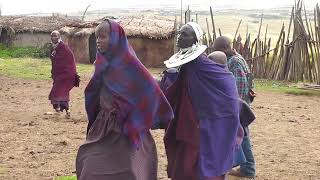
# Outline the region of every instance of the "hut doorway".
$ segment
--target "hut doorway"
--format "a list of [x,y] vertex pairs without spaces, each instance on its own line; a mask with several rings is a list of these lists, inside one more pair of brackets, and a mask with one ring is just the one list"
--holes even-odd
[[5,28],[1,28],[0,31],[0,43],[4,45],[5,46],[9,46],[9,41],[10,41],[7,30]]
[[90,63],[94,63],[96,56],[96,40],[95,33],[94,33],[90,35],[89,40],[89,49]]

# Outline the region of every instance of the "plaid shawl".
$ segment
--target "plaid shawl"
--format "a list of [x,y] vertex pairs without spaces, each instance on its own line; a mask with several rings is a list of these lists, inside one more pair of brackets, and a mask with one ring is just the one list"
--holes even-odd
[[138,147],[144,134],[153,126],[161,121],[162,123],[167,124],[173,117],[173,112],[167,100],[159,87],[153,77],[149,74],[148,70],[144,67],[129,44],[123,29],[119,24],[112,20],[108,20],[111,28],[107,53],[104,54],[97,52],[97,55],[95,65],[95,71],[93,76],[85,90],[85,104],[89,122],[88,130],[94,121],[99,111],[99,103],[100,87],[105,86],[111,93],[115,102],[114,102],[118,107],[118,119],[122,127],[122,131],[130,139],[134,146]]
[[233,74],[236,80],[237,90],[238,88],[238,93],[241,99],[245,100],[247,103],[251,103],[249,102],[249,98],[248,96],[250,88],[249,83],[247,78],[247,74],[250,73],[250,70],[246,62],[240,54],[236,53],[235,55],[231,56],[228,60],[228,67],[229,71]]

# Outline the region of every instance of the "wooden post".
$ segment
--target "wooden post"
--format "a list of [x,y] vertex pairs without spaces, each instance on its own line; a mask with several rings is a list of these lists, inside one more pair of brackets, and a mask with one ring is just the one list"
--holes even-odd
[[[247,62],[248,65],[251,71],[252,71],[252,61],[251,57],[250,56],[250,34],[248,34],[247,38],[246,36],[246,41],[245,41],[244,45],[243,49],[244,48],[243,56]],[[249,59],[250,59],[251,59],[250,61]]]
[[263,15],[262,13],[261,17],[259,29],[257,37],[257,39],[260,39],[260,35],[262,24],[263,19]]
[[222,36],[222,33],[220,28],[218,29],[219,33],[219,36]]
[[178,51],[178,49],[176,45],[177,41],[177,16],[175,16],[174,27],[174,33],[175,33],[173,45],[174,49],[174,53],[177,53]]
[[317,4],[314,12],[314,15],[315,19],[314,17],[315,33],[316,41],[315,46],[317,61],[318,77],[318,82],[316,83],[320,84],[320,28],[319,30],[320,24],[320,11],[319,4]]
[[188,4],[188,8],[186,12],[185,13],[185,24],[191,21],[191,9],[190,11],[189,6]]
[[181,0],[181,5],[180,9],[181,7],[181,11],[180,18],[181,16],[180,26],[182,26],[183,22],[183,0]]
[[86,8],[82,16],[82,21],[84,21],[85,16],[88,9],[91,5],[89,4]]
[[[314,57],[313,44],[311,42],[312,39],[310,38],[314,35],[311,32],[309,25],[308,19],[305,7],[304,5],[305,18],[308,34],[307,44],[306,51],[307,49],[306,60],[307,64],[309,67],[309,77],[311,82],[313,82],[317,81],[317,73],[315,68],[316,64]],[[310,49],[310,55],[307,50]],[[311,63],[309,57],[311,55]],[[309,46],[309,48],[308,49],[308,44]]]
[[[265,53],[269,50],[267,41],[268,25],[267,23],[265,34],[264,43],[262,54],[267,54]],[[267,71],[268,61],[268,56],[264,56],[264,67],[262,68],[263,74],[264,79],[265,77],[267,72],[266,69]]]
[[215,25],[213,17],[213,13],[211,5],[210,8],[210,12],[212,24],[212,28],[213,28],[212,32],[213,42],[216,38],[216,34]]
[[247,23],[246,32],[246,40],[248,38],[249,32],[248,33],[249,29],[248,31],[248,25]]
[[269,74],[269,78],[275,78],[276,76],[277,67],[278,59],[277,60],[278,56],[279,48],[282,35],[282,33],[284,30],[284,23],[282,26],[278,40],[276,44],[275,51],[274,49],[273,55],[270,66],[268,72],[270,72]]
[[292,8],[290,20],[288,30],[287,38],[285,42],[284,49],[284,51],[283,56],[281,56],[283,63],[283,69],[280,70],[280,72],[278,72],[276,78],[280,80],[284,80],[289,67],[290,61],[291,51],[292,47],[289,45],[289,41],[291,29],[295,12],[295,7],[293,6]]
[[[262,13],[261,18],[258,34],[256,40],[257,40],[255,50],[254,57],[259,56],[260,56],[261,52],[261,48],[260,46],[261,44],[260,39],[260,35],[262,24],[263,15]],[[260,66],[263,66],[263,62],[259,62],[259,57],[258,59],[254,59],[254,63],[253,64],[256,69],[257,77],[258,75],[261,79],[261,69],[264,68]]]
[[242,19],[240,20],[235,33],[234,36],[234,40],[235,40],[239,30],[240,26],[242,22]]
[[294,13],[294,7],[292,7],[292,10],[290,19],[288,31],[287,40],[286,42],[289,42],[289,39],[291,30],[291,26],[293,21]]
[[243,19],[240,20],[235,33],[232,44],[233,44],[233,48],[236,48],[236,42],[237,44],[236,38],[241,24],[242,20]]
[[286,64],[287,62],[284,58],[283,60],[283,56],[284,54],[286,49],[285,48],[285,29],[284,31],[285,27],[283,23],[283,28],[281,33],[280,36],[280,45],[277,47],[280,48],[280,49],[276,65],[274,71],[275,72],[274,77],[277,80],[284,80],[284,76],[287,72],[286,69],[287,71]]
[[198,18],[198,14],[196,14],[196,22],[199,23]]
[[207,27],[208,37],[209,43],[208,44],[209,46],[207,47],[211,47],[213,42],[210,34],[210,30],[208,20],[206,17],[206,21]]

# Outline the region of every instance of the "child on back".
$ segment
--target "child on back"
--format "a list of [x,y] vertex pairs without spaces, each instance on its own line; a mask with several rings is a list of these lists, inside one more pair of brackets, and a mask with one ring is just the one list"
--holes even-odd
[[[235,158],[233,164],[235,166],[237,166],[242,163],[246,161],[243,151],[240,145],[241,145],[242,139],[244,135],[244,131],[242,127],[243,126],[248,126],[255,118],[254,114],[251,109],[249,105],[244,101],[239,98],[240,110],[239,119],[240,117],[240,122],[241,126],[239,126],[238,133],[237,137],[236,142],[239,148],[235,152]],[[209,59],[218,64],[226,66],[225,68],[227,69],[227,57],[224,52],[220,51],[215,51],[208,55],[208,57]]]
[[[240,119],[241,125],[249,125],[255,118],[253,113],[251,110],[250,106],[245,102],[239,98],[240,104]],[[208,58],[215,62],[215,63],[223,65],[226,65],[226,69],[227,67],[227,57],[224,52],[220,51],[215,51],[208,55]]]
[[208,58],[218,64],[227,65],[227,57],[224,52],[220,51],[216,51],[212,52],[212,53],[208,55]]

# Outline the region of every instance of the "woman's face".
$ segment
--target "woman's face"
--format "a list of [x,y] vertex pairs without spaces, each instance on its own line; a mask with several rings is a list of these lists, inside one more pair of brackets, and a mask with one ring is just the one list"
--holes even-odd
[[178,32],[177,43],[177,47],[182,48],[186,48],[190,47],[194,44],[196,43],[196,38],[195,33],[193,29],[190,25],[183,25],[179,31]]
[[102,23],[104,24],[100,24],[96,29],[96,42],[98,51],[102,53],[106,52],[108,48],[109,38],[110,31],[110,27],[109,23]]
[[58,33],[54,32],[52,33],[51,34],[51,39],[52,43],[56,44],[56,42],[57,44],[60,38],[60,35]]

